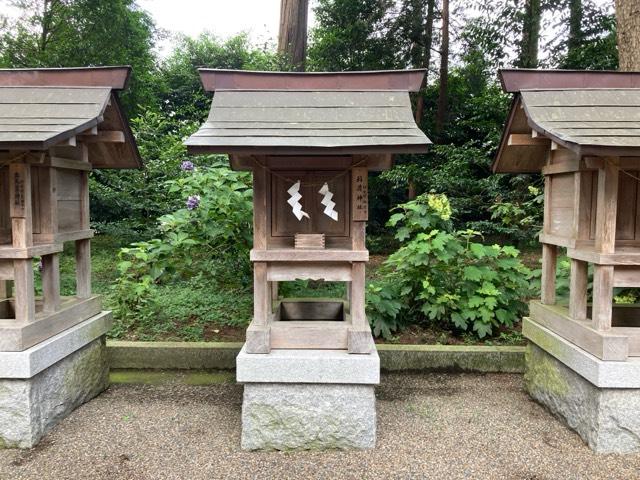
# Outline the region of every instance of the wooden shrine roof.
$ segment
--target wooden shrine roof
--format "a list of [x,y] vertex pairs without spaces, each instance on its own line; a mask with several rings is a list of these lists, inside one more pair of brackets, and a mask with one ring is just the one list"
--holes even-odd
[[185,142],[191,153],[328,154],[425,152],[431,142],[415,123],[408,92],[419,89],[424,73],[420,71],[288,74],[284,73],[211,71],[202,71],[203,83],[208,89],[216,89],[208,119],[197,132]]
[[529,145],[510,144],[509,137],[514,134],[529,134],[534,131],[556,143],[581,155],[640,156],[640,74],[633,72],[599,72],[508,70],[501,73],[504,90],[516,92],[503,135],[499,151],[493,166],[495,172],[539,172],[545,163],[550,144],[542,142]]
[[[94,128],[93,136],[87,135],[90,162],[94,168],[138,168],[141,164],[136,144],[128,124],[124,116],[115,90],[124,89],[129,73],[129,67],[70,69],[0,70],[0,150],[30,150],[41,151],[62,144]],[[100,134],[105,131],[110,133],[122,131],[123,139],[116,142],[100,142]]]

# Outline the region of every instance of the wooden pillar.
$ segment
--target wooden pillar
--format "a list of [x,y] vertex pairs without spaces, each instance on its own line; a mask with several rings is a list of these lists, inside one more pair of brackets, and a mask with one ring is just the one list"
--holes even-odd
[[605,157],[603,167],[599,169],[598,174],[597,206],[596,217],[596,237],[595,241],[596,249],[599,253],[614,253],[615,249],[616,220],[617,212],[619,170],[617,157]]
[[351,314],[352,327],[357,330],[366,330],[369,328],[365,310],[365,262],[355,262],[352,264],[351,301],[351,306],[350,310]]
[[276,301],[278,300],[279,292],[279,283],[276,281],[272,281],[274,282],[270,282],[271,288],[271,299],[272,301]]
[[[10,176],[10,214],[12,222],[12,239],[14,248],[25,248],[33,245],[32,224],[31,179],[31,170],[29,164],[11,164],[9,168]],[[35,307],[33,267],[31,259],[14,260],[15,312],[15,320],[20,323],[29,323],[35,321]]]
[[[275,291],[277,295],[277,287],[270,286],[267,280],[267,262],[253,262],[254,274],[254,311],[253,320],[246,333],[246,352],[251,353],[270,353],[270,328],[269,323],[272,300]],[[267,188],[268,176],[265,169],[255,164],[253,170],[253,250],[266,250],[268,229],[267,214]],[[260,157],[260,164],[266,164],[266,158]]]
[[[268,175],[264,168],[256,165],[253,170],[253,235],[253,248],[257,250],[266,250],[267,246],[267,187]],[[260,162],[267,162],[264,158]]]
[[268,290],[267,273],[267,262],[254,262],[254,315],[253,320],[254,324],[262,326],[267,325],[270,301],[271,297]]
[[35,319],[35,314],[34,281],[32,259],[21,259],[19,260],[14,260],[15,284],[15,320],[19,323],[32,323]]
[[32,224],[31,176],[30,166],[27,164],[11,164],[9,169],[10,175],[10,214],[12,222],[12,239],[14,248],[25,248],[33,245]]
[[91,244],[89,239],[83,239],[75,242],[76,279],[76,296],[83,299],[90,298],[92,293],[91,284]]
[[[90,298],[92,293],[91,284],[91,239],[82,239],[75,242],[76,276],[76,296],[79,298]],[[90,230],[89,176],[89,172],[85,171],[80,171],[80,213],[81,217],[80,226],[81,230]],[[87,146],[83,144],[80,148],[81,161],[88,162],[88,153]]]
[[557,257],[557,246],[555,245],[543,243],[542,246],[542,265],[541,288],[541,301],[543,304],[552,305],[556,303],[556,279]]
[[43,299],[43,310],[47,313],[51,313],[60,309],[60,273],[59,254],[54,252],[54,254],[48,255],[42,257],[42,277]]
[[246,332],[246,349],[247,353],[270,353],[270,330],[269,321],[271,300],[271,296],[267,279],[267,262],[253,262],[254,274],[254,311],[253,320]]
[[[57,172],[55,168],[40,168],[40,184],[42,189],[40,193],[41,229],[41,233],[46,234],[53,240],[58,232],[58,208],[57,185]],[[59,254],[46,255],[42,259],[43,310],[47,313],[51,313],[57,311],[60,307],[60,267]]]
[[570,282],[570,294],[569,313],[570,317],[576,320],[585,320],[587,317],[588,283],[588,266],[587,262],[571,259]]
[[612,315],[613,293],[614,266],[594,265],[592,316],[593,326],[596,330],[605,331],[611,328]]
[[[551,305],[556,303],[556,280],[557,258],[557,246],[552,244],[542,243],[542,263],[541,286],[541,303]],[[551,233],[552,175],[545,175],[543,215],[543,233]],[[551,164],[552,152],[548,152],[547,165]]]
[[[349,353],[370,353],[372,346],[372,338],[368,321],[366,316],[365,305],[366,262],[352,262],[352,281],[347,285],[349,300],[349,310],[351,317],[351,329],[349,333],[348,348]],[[357,167],[352,169],[351,176],[351,192],[352,196],[351,207],[351,225],[352,249],[356,251],[366,250],[366,222],[368,218],[368,170],[364,167]]]
[[[617,204],[618,200],[619,163],[618,157],[604,157],[604,166],[598,170],[597,208],[596,213],[596,236],[595,243],[596,251],[600,253],[615,253]],[[592,322],[595,329],[605,331],[611,329],[612,314],[614,267],[609,265],[594,265]]]
[[40,217],[41,229],[41,233],[46,234],[53,239],[58,232],[58,226],[59,222],[58,217],[57,172],[55,168],[40,168],[40,183],[41,187],[40,198],[40,209],[41,213]]

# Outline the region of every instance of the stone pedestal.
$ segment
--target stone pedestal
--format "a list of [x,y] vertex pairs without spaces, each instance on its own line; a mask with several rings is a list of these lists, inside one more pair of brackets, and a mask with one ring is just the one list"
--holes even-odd
[[36,445],[47,432],[76,408],[105,390],[109,383],[109,368],[104,334],[110,329],[112,318],[110,312],[103,312],[23,352],[0,352],[0,448],[30,448]]
[[602,361],[531,320],[525,319],[523,325],[523,333],[530,341],[526,355],[525,388],[532,397],[562,419],[583,438],[590,448],[599,453],[625,453],[640,452],[640,358],[635,358],[622,362]]
[[375,447],[376,430],[375,387],[379,382],[379,358],[377,352],[365,355],[349,354],[345,351],[327,350],[273,350],[268,354],[247,354],[244,347],[237,358],[237,381],[244,384],[244,395],[242,413],[242,448],[248,450],[368,449]]

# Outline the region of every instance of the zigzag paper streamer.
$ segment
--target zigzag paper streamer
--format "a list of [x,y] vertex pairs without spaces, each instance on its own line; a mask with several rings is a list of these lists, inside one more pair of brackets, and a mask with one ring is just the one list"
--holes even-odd
[[287,202],[291,205],[293,213],[300,222],[303,217],[309,218],[309,216],[306,212],[302,211],[302,206],[299,201],[303,196],[299,193],[301,181],[299,180],[286,191],[290,195],[290,199]]
[[323,213],[331,218],[335,221],[338,221],[338,213],[334,209],[336,203],[332,201],[333,193],[329,191],[329,185],[325,182],[319,192],[317,192],[325,196],[320,203],[326,206]]

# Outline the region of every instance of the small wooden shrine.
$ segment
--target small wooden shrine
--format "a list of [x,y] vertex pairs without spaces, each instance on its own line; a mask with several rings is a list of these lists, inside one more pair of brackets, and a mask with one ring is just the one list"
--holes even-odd
[[[0,352],[23,351],[101,312],[100,297],[91,293],[90,239],[94,236],[89,223],[89,198],[88,175],[93,168],[136,168],[140,166],[140,158],[132,135],[119,103],[117,92],[125,87],[130,71],[130,67],[103,67],[95,68],[0,70]],[[60,295],[60,256],[65,242],[75,242],[76,278],[76,295],[65,297]],[[41,271],[42,295],[35,294],[34,269]]]
[[[369,353],[373,348],[373,340],[365,312],[365,266],[369,256],[365,244],[365,227],[368,216],[368,172],[388,169],[392,164],[392,154],[425,152],[430,142],[415,124],[408,92],[419,90],[425,72],[421,70],[341,73],[280,73],[229,71],[200,69],[201,78],[206,91],[215,92],[208,121],[186,143],[191,153],[229,153],[232,169],[253,171],[254,205],[254,243],[251,257],[254,267],[254,316],[247,332],[246,352],[267,353],[272,349],[318,349],[347,350],[351,353]],[[347,282],[347,299],[280,299],[278,283],[306,279]]]
[[[638,306],[614,304],[614,289],[621,287],[640,287],[640,107],[640,73],[507,70],[500,72],[504,90],[515,95],[494,167],[495,172],[540,173],[544,174],[544,223],[540,239],[543,248],[541,300],[531,302],[530,319],[602,360],[624,361],[632,357],[640,357],[640,310]],[[560,305],[556,299],[556,267],[559,248],[565,249],[571,263],[569,302]],[[593,272],[592,295],[588,295],[590,266]]]

